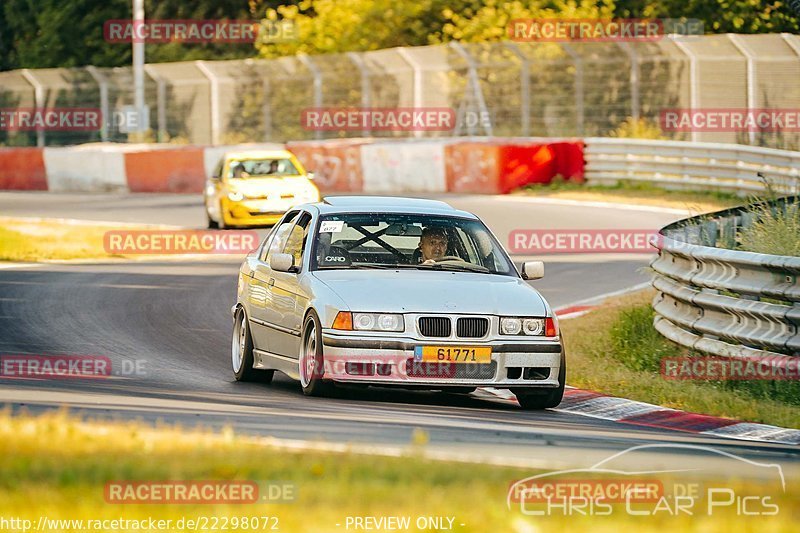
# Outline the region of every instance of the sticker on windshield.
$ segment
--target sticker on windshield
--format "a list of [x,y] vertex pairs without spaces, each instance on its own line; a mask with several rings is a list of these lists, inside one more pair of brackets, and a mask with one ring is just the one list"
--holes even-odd
[[344,221],[322,221],[319,232],[322,233],[337,233],[343,230]]

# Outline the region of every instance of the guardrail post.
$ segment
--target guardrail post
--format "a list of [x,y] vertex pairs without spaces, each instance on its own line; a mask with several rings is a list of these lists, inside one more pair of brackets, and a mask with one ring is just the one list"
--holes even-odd
[[[352,52],[347,52],[347,57],[355,64],[359,71],[361,76],[361,91],[362,109],[367,109],[371,106],[370,83],[369,79],[370,75],[369,71],[362,57],[358,53]],[[368,120],[362,134],[367,138],[371,133],[371,128],[369,124]]]
[[100,132],[102,141],[105,142],[108,140],[108,126],[110,118],[109,109],[108,86],[108,82],[105,76],[99,72],[97,68],[93,66],[87,66],[86,70],[92,77],[97,84],[100,92],[100,104],[102,119],[101,129]]
[[530,63],[526,56],[521,51],[516,43],[510,41],[503,44],[521,61],[520,70],[521,83],[520,86],[520,102],[521,124],[521,134],[524,138],[530,135]]
[[[34,90],[34,96],[35,108],[39,111],[43,110],[44,108],[46,96],[43,84],[34,76],[30,69],[22,69],[20,72],[23,77],[30,83]],[[37,141],[37,147],[44,147],[46,142],[45,131],[41,125],[37,125],[36,131]]]
[[[319,68],[311,59],[307,54],[297,54],[297,59],[307,67],[312,74],[313,78],[314,103],[314,107],[318,108],[322,107],[323,96],[322,93],[322,74]],[[322,139],[322,131],[319,129],[315,129],[315,139]]]

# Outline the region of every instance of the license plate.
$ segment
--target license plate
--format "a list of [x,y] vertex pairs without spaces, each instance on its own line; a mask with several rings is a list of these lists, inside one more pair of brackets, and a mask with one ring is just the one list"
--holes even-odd
[[415,349],[415,360],[425,362],[442,362],[449,363],[482,364],[491,363],[491,347],[485,346],[417,346]]

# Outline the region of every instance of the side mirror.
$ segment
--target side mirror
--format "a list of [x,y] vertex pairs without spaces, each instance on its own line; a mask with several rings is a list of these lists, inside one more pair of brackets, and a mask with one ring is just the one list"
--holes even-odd
[[308,171],[306,175],[309,180],[313,180],[315,179],[315,175],[313,171]]
[[278,253],[274,253],[270,258],[270,265],[269,265],[272,270],[283,272],[289,272],[294,266],[294,256],[290,254]]
[[523,263],[521,271],[521,275],[523,279],[528,280],[533,280],[540,279],[544,277],[544,263],[541,261],[529,261]]

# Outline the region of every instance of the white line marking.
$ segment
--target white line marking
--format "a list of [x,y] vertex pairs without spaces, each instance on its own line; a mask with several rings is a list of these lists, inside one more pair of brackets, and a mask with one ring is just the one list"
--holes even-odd
[[537,203],[547,205],[555,205],[578,206],[610,209],[638,211],[657,213],[662,213],[682,215],[690,215],[694,212],[690,209],[682,209],[619,203],[560,199],[533,197],[518,195],[512,195],[510,196],[493,196],[492,198],[496,200],[508,200],[527,203]]

